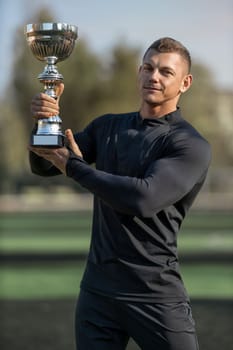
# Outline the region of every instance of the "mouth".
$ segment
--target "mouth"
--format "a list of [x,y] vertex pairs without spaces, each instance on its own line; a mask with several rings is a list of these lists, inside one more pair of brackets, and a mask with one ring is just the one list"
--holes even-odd
[[161,88],[153,86],[144,86],[143,89],[147,91],[157,92],[161,92],[163,90]]

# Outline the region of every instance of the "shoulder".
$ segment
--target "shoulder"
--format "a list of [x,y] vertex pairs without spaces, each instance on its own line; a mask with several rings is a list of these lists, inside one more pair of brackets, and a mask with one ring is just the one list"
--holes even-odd
[[206,138],[190,123],[185,119],[180,116],[179,117],[179,118],[172,123],[170,125],[169,139],[173,144],[181,142],[188,144],[197,143],[203,144],[206,148],[210,148],[210,146]]
[[181,117],[176,123],[170,125],[170,129],[169,133],[167,137],[167,149],[169,152],[173,152],[181,154],[187,154],[191,157],[197,159],[202,160],[206,163],[209,163],[211,158],[211,148],[209,143],[205,137],[192,125],[186,120]]

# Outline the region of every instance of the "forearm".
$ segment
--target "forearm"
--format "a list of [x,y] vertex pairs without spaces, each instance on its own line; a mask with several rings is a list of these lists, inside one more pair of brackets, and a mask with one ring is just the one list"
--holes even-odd
[[111,174],[93,168],[86,163],[81,159],[70,158],[67,164],[66,172],[68,176],[72,178],[85,188],[108,204],[108,205],[121,212],[128,214],[134,214],[140,211],[136,207],[139,201],[136,197],[140,197],[140,193],[134,189],[137,187],[137,179],[124,176],[124,177]]

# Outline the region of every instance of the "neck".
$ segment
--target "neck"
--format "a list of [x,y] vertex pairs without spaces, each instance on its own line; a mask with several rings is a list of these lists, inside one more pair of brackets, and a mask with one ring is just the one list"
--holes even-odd
[[150,106],[146,105],[148,106],[141,106],[140,110],[140,114],[143,119],[150,118],[150,119],[163,117],[163,116],[173,112],[178,108],[176,106],[172,106],[165,108],[162,106]]
[[148,103],[144,101],[143,100],[140,110],[140,114],[143,119],[146,118],[158,118],[163,117],[163,116],[173,112],[177,109],[177,103],[178,101],[173,102],[173,103],[153,104]]

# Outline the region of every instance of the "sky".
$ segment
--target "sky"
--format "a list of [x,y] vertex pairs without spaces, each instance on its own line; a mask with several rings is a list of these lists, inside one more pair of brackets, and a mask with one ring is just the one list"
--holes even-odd
[[22,36],[24,26],[32,22],[36,12],[43,6],[48,7],[55,18],[55,22],[62,22],[77,25],[79,37],[89,41],[89,46],[98,54],[105,56],[117,42],[122,40],[130,46],[139,48],[143,53],[154,40],[164,36],[170,36],[182,42],[189,50],[194,61],[199,62],[207,66],[213,74],[216,86],[221,89],[233,89],[233,0],[197,0],[193,1],[185,0],[167,0],[161,1],[153,0],[23,0],[0,0],[0,31],[1,35],[0,56],[0,96],[6,92],[8,82],[11,76],[11,70],[14,57],[14,34],[17,29],[22,28]]

